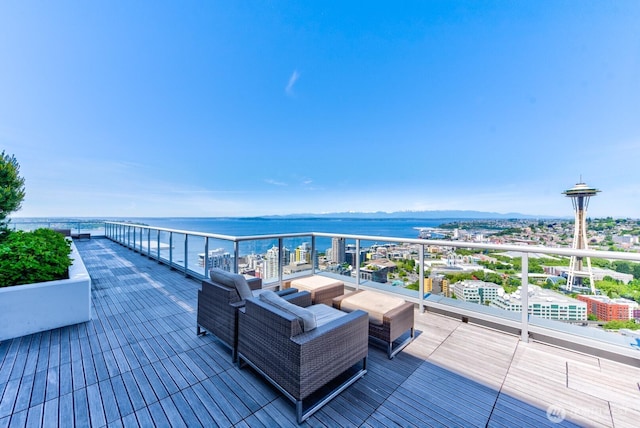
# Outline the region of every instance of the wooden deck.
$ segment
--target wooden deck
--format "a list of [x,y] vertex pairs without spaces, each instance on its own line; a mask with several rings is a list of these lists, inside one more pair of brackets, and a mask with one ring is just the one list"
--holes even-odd
[[[230,362],[230,352],[211,335],[196,336],[196,296],[200,283],[106,239],[93,239],[76,243],[93,280],[93,321],[0,343],[0,428],[28,426],[100,427],[105,426],[226,426],[249,427],[296,426],[294,406],[248,367],[240,370]],[[616,428],[637,426],[640,419],[640,368],[536,343],[521,343],[518,337],[459,322],[442,316],[416,312],[417,339],[394,359],[388,361],[384,350],[371,346],[367,375],[310,418],[304,426],[427,427],[599,426]]]

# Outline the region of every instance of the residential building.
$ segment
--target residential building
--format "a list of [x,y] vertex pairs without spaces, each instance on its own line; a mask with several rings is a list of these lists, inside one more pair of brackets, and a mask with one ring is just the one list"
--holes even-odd
[[203,253],[198,254],[199,262],[199,266],[205,267],[205,260],[207,260],[207,269],[214,268],[221,269],[227,271],[231,271],[233,264],[233,259],[230,253],[222,248],[217,248],[219,249],[210,250],[207,258],[205,258],[205,254]]
[[609,297],[600,295],[578,295],[577,299],[586,303],[587,305],[588,314],[594,314],[600,321],[626,320],[630,319],[630,314],[633,314],[632,310],[628,302],[633,302],[626,299],[610,299]]
[[310,263],[312,259],[310,243],[304,242],[295,249],[295,252],[291,253],[290,258],[290,263],[293,264],[306,263]]
[[[534,285],[529,284],[528,289],[528,313],[534,316],[546,319],[560,320],[565,321],[579,321],[587,319],[587,303],[577,300],[560,293]],[[491,302],[490,306],[513,312],[522,312],[522,286],[515,293],[503,294]]]
[[503,288],[494,283],[486,282],[478,280],[465,280],[454,283],[452,287],[453,291],[457,299],[469,302],[484,304],[493,300],[498,297],[499,290],[503,290]]
[[332,238],[331,257],[331,261],[335,263],[340,264],[345,263],[346,259],[346,242],[345,238],[339,237],[341,238]]
[[[361,280],[367,280],[380,283],[386,283],[389,270],[385,267],[381,268],[377,266],[368,266],[360,269],[360,276]],[[352,271],[355,273],[355,270]]]
[[264,257],[263,265],[261,270],[262,276],[265,279],[278,278],[279,272],[279,260],[285,260],[290,259],[290,255],[291,251],[287,248],[283,248],[282,258],[280,258],[279,251],[278,247],[274,246],[267,251]]

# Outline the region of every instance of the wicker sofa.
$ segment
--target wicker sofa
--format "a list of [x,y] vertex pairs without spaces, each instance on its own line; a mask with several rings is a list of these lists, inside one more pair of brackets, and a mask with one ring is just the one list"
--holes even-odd
[[[231,349],[232,361],[236,362],[237,352],[237,329],[238,309],[244,307],[246,297],[259,294],[262,290],[262,282],[260,278],[247,278],[242,275],[234,274],[218,269],[211,269],[210,278],[202,281],[201,288],[198,292],[197,319],[196,335],[204,335],[207,331],[213,334],[224,344]],[[288,289],[278,292],[282,296],[293,294],[298,290]],[[244,293],[239,291],[237,284]]]
[[308,317],[268,301],[265,293],[257,298],[247,298],[245,309],[239,311],[238,330],[238,364],[247,363],[276,387],[290,400],[295,403],[298,423],[302,422],[366,373],[366,362],[368,354],[368,315],[363,311],[343,312],[323,304],[311,305],[311,294],[307,291],[297,292],[299,309],[315,314],[311,323]]

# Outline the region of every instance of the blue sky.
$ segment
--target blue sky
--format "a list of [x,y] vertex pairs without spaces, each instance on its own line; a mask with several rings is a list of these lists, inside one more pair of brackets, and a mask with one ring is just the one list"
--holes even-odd
[[640,4],[637,0],[587,1],[413,1],[400,2],[178,1],[5,1],[0,3],[0,149],[17,157],[28,193],[18,216],[196,216],[236,216],[353,211],[464,210],[571,216],[571,202],[560,193],[581,180],[602,191],[590,204],[589,215],[640,218]]

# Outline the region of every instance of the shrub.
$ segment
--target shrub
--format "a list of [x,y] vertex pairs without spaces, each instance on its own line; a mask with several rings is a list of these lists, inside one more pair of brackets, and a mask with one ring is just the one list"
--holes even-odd
[[0,244],[0,287],[41,282],[68,278],[68,269],[73,260],[69,257],[71,252],[71,243],[61,234],[52,230],[43,228],[31,232],[15,231],[9,234]]

